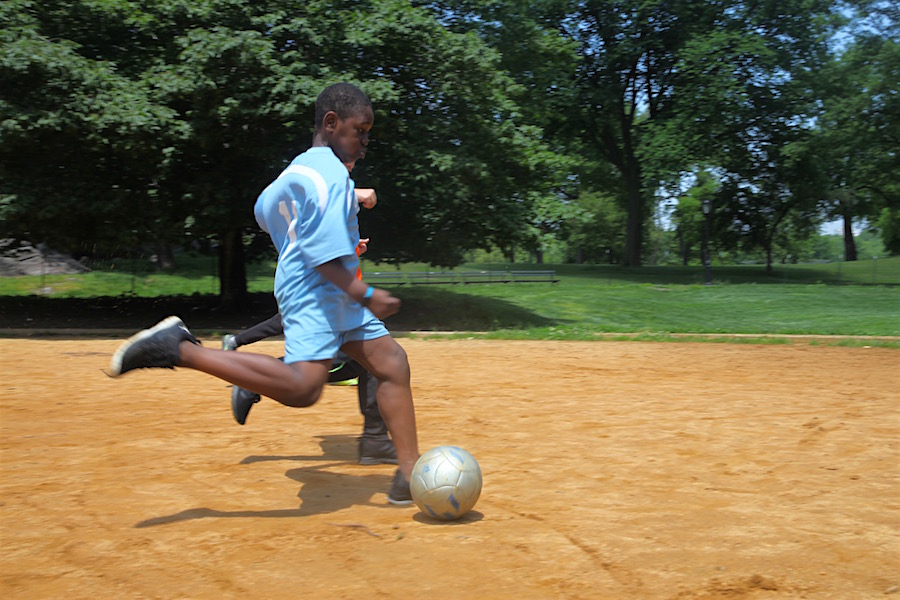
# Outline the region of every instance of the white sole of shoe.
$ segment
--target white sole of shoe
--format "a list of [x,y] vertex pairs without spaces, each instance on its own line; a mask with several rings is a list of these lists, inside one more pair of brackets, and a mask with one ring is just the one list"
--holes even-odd
[[395,506],[409,506],[414,504],[414,500],[395,500],[388,496],[387,498],[387,502]]

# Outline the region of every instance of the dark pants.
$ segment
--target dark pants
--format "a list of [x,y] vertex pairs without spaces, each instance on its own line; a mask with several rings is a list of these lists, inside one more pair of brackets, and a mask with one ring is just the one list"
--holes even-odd
[[[376,394],[378,385],[377,380],[374,376],[359,364],[348,357],[346,361],[336,360],[334,364],[335,369],[329,375],[329,382],[337,382],[359,377],[359,383],[357,387],[359,407],[364,419],[363,437],[386,436],[388,431],[387,427],[377,407]],[[235,342],[238,347],[283,334],[283,327],[280,312],[272,317],[235,335]]]
[[[378,381],[371,373],[356,362],[348,358],[339,369],[329,374],[329,382],[343,381],[357,377],[359,381],[357,388],[359,408],[364,420],[363,437],[385,436],[388,432],[387,427],[378,409],[376,398]],[[342,363],[336,361],[335,366]]]
[[283,334],[283,327],[280,312],[276,315],[234,335],[235,342],[238,347],[260,341],[267,338]]

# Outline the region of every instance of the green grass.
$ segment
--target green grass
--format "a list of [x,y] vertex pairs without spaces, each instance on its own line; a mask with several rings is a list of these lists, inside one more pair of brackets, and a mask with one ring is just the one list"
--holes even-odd
[[[720,267],[714,270],[714,285],[704,286],[702,268],[656,267],[629,269],[607,266],[552,265],[563,280],[558,284],[522,284],[416,287],[398,287],[393,289],[404,300],[405,310],[417,313],[408,320],[438,329],[443,319],[456,325],[448,329],[489,332],[493,336],[552,339],[589,339],[609,333],[662,335],[681,334],[829,335],[836,336],[900,336],[900,257],[879,261],[879,274],[887,281],[879,286],[863,282],[872,273],[873,263],[842,267],[839,286],[834,265],[801,265],[784,269],[791,277],[785,277],[780,269],[768,276],[762,267]],[[476,268],[497,269],[500,265],[465,265],[466,269]],[[862,279],[861,283],[850,283],[852,277]]]
[[[178,270],[172,274],[154,271],[147,261],[125,259],[94,264],[91,272],[80,274],[0,277],[0,296],[36,295],[53,298],[89,298],[105,296],[123,296],[152,297],[220,293],[216,259],[208,256],[183,255],[178,258]],[[273,285],[274,262],[248,264],[248,288],[250,292],[271,292]]]
[[600,285],[564,279],[560,284],[517,284],[458,287],[447,286],[395,288],[405,305],[421,312],[413,321],[428,323],[436,320],[429,307],[440,306],[441,319],[457,323],[457,330],[507,330],[538,337],[580,339],[603,333],[658,333],[900,336],[900,289],[883,286],[869,287],[784,284],[776,287],[750,284],[706,286],[702,285],[605,283]]
[[[844,344],[900,346],[900,340],[872,340],[864,336],[900,337],[900,257],[850,263],[811,265],[779,265],[771,275],[760,266],[713,266],[713,285],[703,285],[703,270],[699,267],[646,267],[632,270],[614,266],[558,265],[462,265],[459,270],[555,269],[562,279],[560,283],[399,286],[390,288],[404,301],[403,312],[387,321],[393,329],[476,332],[480,336],[513,339],[670,339],[716,340],[719,335],[744,334],[759,336],[742,340],[755,343],[781,343],[786,335],[859,337]],[[212,260],[197,258],[184,262],[177,274],[142,273],[123,264],[81,275],[0,278],[0,296],[44,295],[53,298],[80,298],[129,295],[147,297],[217,293],[218,287]],[[248,270],[251,292],[271,292],[273,264],[251,265]],[[408,265],[403,270],[428,270],[426,265]],[[368,264],[364,269],[387,271],[389,267]]]
[[[773,273],[766,273],[763,265],[713,265],[711,271],[713,284],[730,284],[751,283],[763,285],[791,283],[802,284],[857,285],[900,285],[900,256],[873,260],[834,263],[773,265]],[[638,268],[628,268],[612,265],[521,265],[509,266],[510,269],[554,269],[562,276],[614,282],[673,284],[701,284],[705,282],[704,269],[699,266],[646,266]],[[488,270],[504,270],[506,265],[472,265],[460,267],[465,270],[483,269]]]

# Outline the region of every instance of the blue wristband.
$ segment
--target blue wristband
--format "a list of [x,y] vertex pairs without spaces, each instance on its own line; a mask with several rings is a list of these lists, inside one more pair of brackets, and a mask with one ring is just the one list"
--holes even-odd
[[363,306],[367,306],[372,297],[374,293],[374,286],[369,286],[363,297],[360,302]]

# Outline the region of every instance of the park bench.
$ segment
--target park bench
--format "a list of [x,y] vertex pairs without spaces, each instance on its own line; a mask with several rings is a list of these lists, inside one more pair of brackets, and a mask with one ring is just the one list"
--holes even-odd
[[560,281],[557,277],[555,271],[549,270],[529,270],[525,271],[509,271],[513,283],[532,282],[543,282],[556,283]]
[[438,285],[459,284],[544,282],[555,283],[559,281],[554,271],[540,270],[530,270],[526,271],[463,271],[459,272],[449,271],[403,272],[364,272],[364,280],[372,284],[381,285]]
[[460,278],[464,284],[483,283],[508,283],[510,280],[510,274],[506,271],[464,271],[459,273]]
[[363,276],[364,280],[370,283],[375,283],[383,285],[402,285],[408,283],[405,278],[403,272],[370,272],[366,271]]
[[410,284],[459,284],[461,281],[458,274],[452,271],[428,271],[424,272],[407,272],[406,276]]

